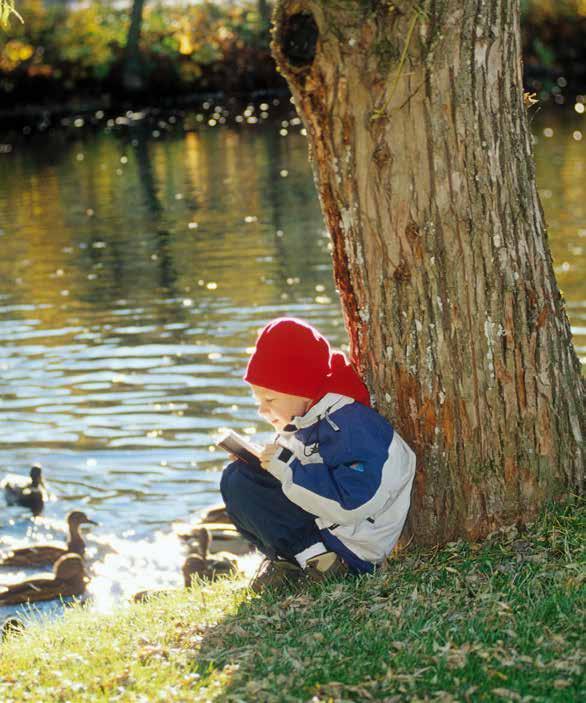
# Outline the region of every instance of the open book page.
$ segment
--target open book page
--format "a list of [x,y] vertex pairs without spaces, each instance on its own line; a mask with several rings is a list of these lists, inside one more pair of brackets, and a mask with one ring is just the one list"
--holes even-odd
[[236,456],[240,459],[252,465],[260,466],[259,455],[263,448],[252,442],[243,436],[232,430],[229,430],[222,435],[216,443],[216,445],[222,448],[227,452]]

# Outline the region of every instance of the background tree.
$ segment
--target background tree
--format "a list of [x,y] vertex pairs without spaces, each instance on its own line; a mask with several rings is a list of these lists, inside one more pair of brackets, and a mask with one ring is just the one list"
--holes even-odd
[[519,2],[502,0],[482,4],[473,0],[364,0],[279,0],[276,5],[273,51],[281,71],[287,79],[307,129],[313,167],[324,216],[332,238],[334,271],[344,310],[353,359],[363,373],[380,409],[415,447],[419,459],[410,522],[416,538],[423,542],[447,541],[459,536],[480,537],[501,524],[530,519],[546,501],[583,488],[584,389],[562,300],[555,281],[535,179],[521,76]]
[[145,85],[144,68],[141,58],[139,45],[143,19],[143,15],[145,0],[133,0],[132,5],[130,22],[124,54],[123,79],[124,88],[132,92],[139,92],[143,90]]
[[261,30],[268,30],[270,25],[270,19],[271,9],[269,0],[258,0],[257,9],[258,14],[260,22],[260,26]]

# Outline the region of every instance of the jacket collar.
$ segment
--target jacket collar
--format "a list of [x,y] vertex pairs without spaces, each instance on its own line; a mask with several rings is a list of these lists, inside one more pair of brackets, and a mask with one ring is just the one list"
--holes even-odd
[[300,429],[310,426],[318,421],[325,415],[338,410],[346,405],[353,403],[354,399],[346,396],[334,393],[329,393],[324,396],[302,416],[293,417],[289,424],[283,430],[284,434],[295,432]]

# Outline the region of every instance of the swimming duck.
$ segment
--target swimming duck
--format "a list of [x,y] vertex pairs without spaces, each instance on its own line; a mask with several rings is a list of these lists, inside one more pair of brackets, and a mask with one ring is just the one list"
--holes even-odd
[[13,605],[22,603],[49,600],[69,596],[83,595],[87,581],[82,558],[76,554],[67,554],[58,559],[54,566],[53,577],[34,577],[0,590],[0,605]]
[[41,513],[44,506],[44,502],[42,468],[40,464],[34,464],[30,470],[30,481],[23,477],[12,475],[2,481],[2,486],[7,504],[10,506],[16,505],[28,508],[32,511],[35,516]]
[[0,566],[31,566],[53,564],[61,557],[72,552],[83,557],[85,550],[85,544],[80,529],[81,524],[87,524],[98,525],[95,521],[89,519],[84,512],[75,510],[69,513],[67,517],[69,532],[69,540],[66,546],[60,546],[51,544],[47,545],[41,544],[15,549],[7,553],[0,561]]
[[237,561],[228,554],[222,553],[218,553],[213,556],[209,556],[209,548],[213,538],[209,530],[205,528],[201,528],[199,532],[199,553],[189,555],[183,565],[182,569],[185,587],[187,588],[193,585],[195,576],[205,580],[213,580],[217,577],[223,575],[236,573],[238,569]]

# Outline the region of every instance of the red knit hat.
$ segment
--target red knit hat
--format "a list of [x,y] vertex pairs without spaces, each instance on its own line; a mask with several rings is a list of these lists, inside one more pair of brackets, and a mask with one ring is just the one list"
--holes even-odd
[[315,402],[329,392],[337,393],[350,397],[370,407],[369,392],[353,367],[342,352],[333,352],[327,340],[313,327],[305,321],[294,318],[277,318],[270,323],[260,332],[255,349],[249,361],[244,380],[250,384],[293,395],[310,398]]

